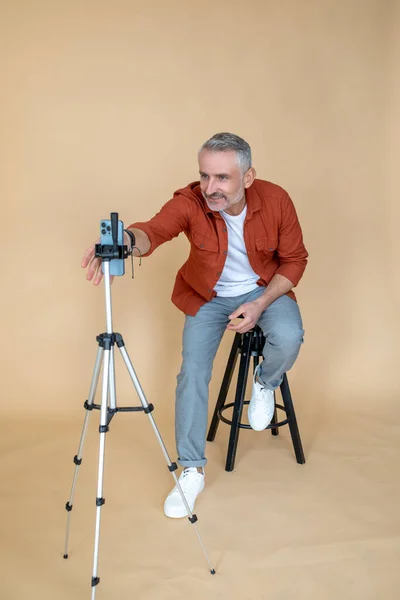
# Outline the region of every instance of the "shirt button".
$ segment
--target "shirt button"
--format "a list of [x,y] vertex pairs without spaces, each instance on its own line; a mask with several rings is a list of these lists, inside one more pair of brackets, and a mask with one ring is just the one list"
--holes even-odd
[[227,232],[227,228],[225,226],[222,231],[225,232]]
[[200,244],[200,248],[204,248],[204,245],[202,244]]
[[217,276],[220,276],[221,274],[221,272],[217,272]]
[[226,255],[227,255],[227,251],[224,251],[223,254]]
[[211,289],[208,289],[209,294],[211,291]]

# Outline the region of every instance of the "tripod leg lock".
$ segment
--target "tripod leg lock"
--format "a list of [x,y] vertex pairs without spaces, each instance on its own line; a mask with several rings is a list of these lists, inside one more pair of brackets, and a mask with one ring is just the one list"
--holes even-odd
[[79,460],[77,455],[75,455],[73,460],[74,464],[80,466],[82,462],[82,458],[80,459]]
[[198,520],[197,515],[195,514],[193,514],[192,517],[188,517],[188,520],[193,524],[197,522]]
[[94,406],[93,404],[89,404],[87,399],[84,403],[84,408],[89,411],[93,410]]
[[96,336],[96,341],[97,341],[99,346],[104,348],[103,338],[104,334],[99,334],[101,335]]
[[71,512],[73,507],[73,505],[71,505],[68,501],[65,506],[65,509],[69,512]]
[[92,587],[94,587],[98,585],[100,581],[100,578],[98,577],[92,577],[91,583]]
[[150,403],[147,407],[143,408],[144,413],[147,414],[153,411],[154,409],[154,405]]
[[169,471],[172,472],[176,470],[177,470],[178,467],[176,463],[175,462],[173,463],[172,464],[168,466]]
[[122,335],[118,333],[116,333],[115,336],[115,341],[117,345],[118,348],[120,348],[124,346],[125,345],[124,342]]
[[101,506],[105,504],[105,499],[103,498],[96,498],[96,505],[97,507]]
[[105,433],[109,431],[109,426],[107,425],[100,425],[99,428],[99,432],[101,433]]

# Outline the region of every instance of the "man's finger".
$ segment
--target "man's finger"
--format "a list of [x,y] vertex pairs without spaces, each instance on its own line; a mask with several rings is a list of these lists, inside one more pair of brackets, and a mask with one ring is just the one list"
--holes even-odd
[[243,328],[243,326],[236,325],[238,326],[229,326],[227,327],[228,329],[237,333],[241,334],[246,332],[246,328]]
[[96,285],[99,285],[103,277],[103,275],[101,265],[101,260],[99,264],[98,263],[98,268],[93,282],[95,286]]
[[100,238],[98,238],[95,242],[95,243],[88,247],[83,256],[81,264],[82,268],[85,268],[90,262],[94,256],[95,254],[95,245],[100,242]]
[[235,310],[232,314],[227,317],[231,320],[238,317],[243,314],[244,314],[244,310],[242,306],[239,307],[239,308]]
[[243,331],[250,324],[246,321],[241,321],[243,322],[236,324],[238,325],[233,325],[233,323],[229,323],[226,327],[232,331],[236,331],[239,333],[244,333]]
[[243,321],[236,325],[231,324],[231,323],[227,325],[227,329],[240,333],[244,333],[250,329],[251,329],[252,325],[252,324],[251,320],[248,320],[244,319]]
[[85,268],[89,263],[94,256],[95,252],[95,246],[94,244],[88,248],[85,252],[83,256],[81,264],[82,268]]
[[101,259],[97,257],[93,257],[91,262],[88,268],[86,279],[90,281],[96,273],[101,263]]

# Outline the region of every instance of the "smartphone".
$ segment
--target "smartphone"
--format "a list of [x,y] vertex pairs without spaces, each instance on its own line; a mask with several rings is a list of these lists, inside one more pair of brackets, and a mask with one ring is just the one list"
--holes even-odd
[[[111,220],[103,219],[100,224],[100,241],[101,245],[106,245],[113,246],[112,227]],[[120,276],[125,274],[125,259],[112,259],[110,262],[110,275],[116,276]],[[117,240],[118,246],[124,246],[124,229],[123,222],[119,220],[118,222],[117,235]],[[102,271],[104,274],[104,266],[102,263]]]

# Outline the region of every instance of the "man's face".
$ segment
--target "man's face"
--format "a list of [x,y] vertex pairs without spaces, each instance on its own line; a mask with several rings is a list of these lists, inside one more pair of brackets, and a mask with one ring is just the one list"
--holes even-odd
[[[211,152],[207,150],[203,150],[199,155],[199,162],[200,184],[202,194],[209,208],[214,211],[223,211],[240,202],[245,199],[245,189],[248,177],[243,173],[238,163],[237,153],[233,151],[221,152]],[[250,169],[247,174],[252,170]]]

